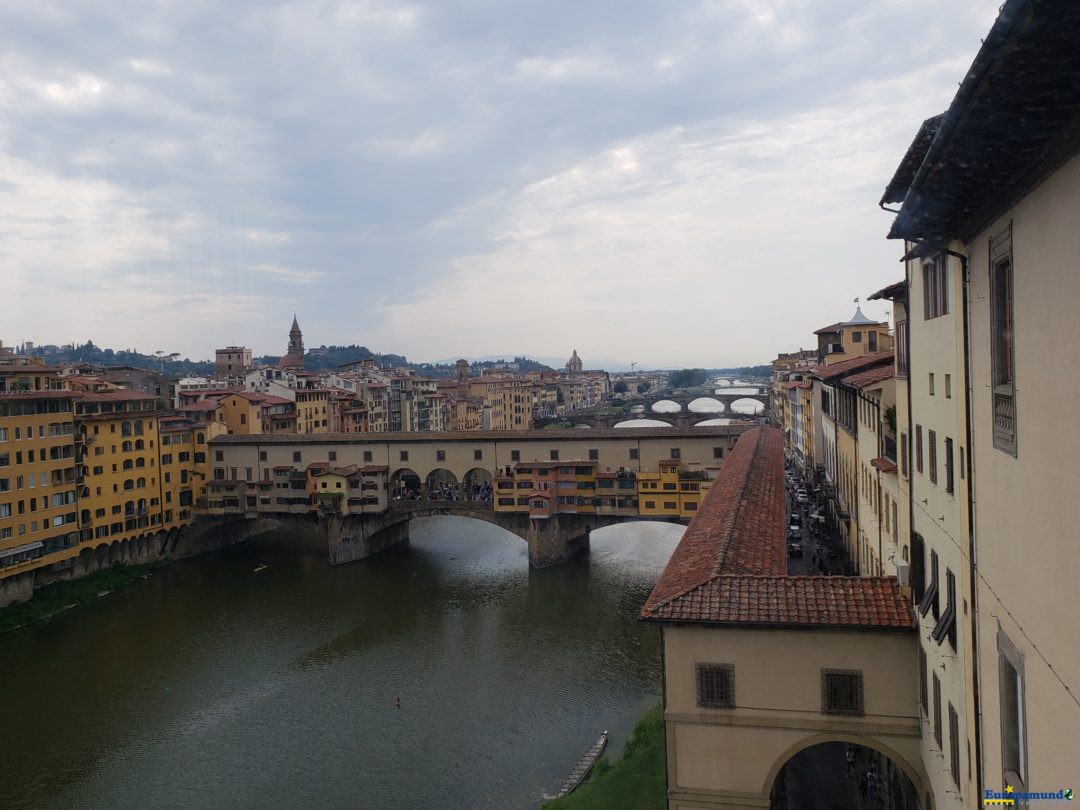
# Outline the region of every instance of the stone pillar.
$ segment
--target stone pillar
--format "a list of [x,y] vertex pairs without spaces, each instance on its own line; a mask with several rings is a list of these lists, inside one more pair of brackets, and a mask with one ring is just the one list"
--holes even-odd
[[389,525],[382,520],[360,515],[327,519],[325,526],[328,537],[329,560],[332,566],[364,559],[399,543],[407,542],[409,534],[409,519],[405,518]]
[[565,562],[588,548],[589,542],[590,522],[588,517],[568,514],[555,514],[545,520],[531,520],[526,537],[528,543],[530,564],[534,567],[541,568]]

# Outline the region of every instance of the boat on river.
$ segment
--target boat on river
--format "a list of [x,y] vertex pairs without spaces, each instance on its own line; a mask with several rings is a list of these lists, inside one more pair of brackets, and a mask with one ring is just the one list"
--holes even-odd
[[595,764],[605,747],[608,739],[608,733],[606,729],[579,761],[557,794],[556,798],[564,796],[573,791],[587,776]]

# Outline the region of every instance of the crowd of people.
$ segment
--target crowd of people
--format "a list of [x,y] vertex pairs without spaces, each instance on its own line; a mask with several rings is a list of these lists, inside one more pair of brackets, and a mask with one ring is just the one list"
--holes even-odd
[[406,480],[395,486],[392,495],[394,501],[424,500],[450,502],[466,501],[477,503],[484,503],[491,502],[493,494],[492,482],[487,481],[467,487],[460,488],[454,483],[437,481],[428,484],[426,496],[418,480]]

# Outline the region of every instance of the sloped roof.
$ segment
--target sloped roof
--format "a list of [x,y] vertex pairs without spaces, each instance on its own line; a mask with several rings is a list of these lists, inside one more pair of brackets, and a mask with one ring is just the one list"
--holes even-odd
[[842,361],[826,366],[814,366],[809,371],[810,375],[816,379],[829,382],[865,369],[893,362],[894,352],[879,352]]
[[890,363],[874,367],[843,378],[839,381],[844,385],[859,389],[863,389],[867,388],[891,378],[894,376],[894,366]]

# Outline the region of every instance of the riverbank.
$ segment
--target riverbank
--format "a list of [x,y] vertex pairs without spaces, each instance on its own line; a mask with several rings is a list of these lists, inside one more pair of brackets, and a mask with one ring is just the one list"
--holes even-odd
[[49,618],[126,586],[169,563],[163,561],[140,565],[119,565],[94,572],[75,580],[59,582],[44,586],[34,592],[33,598],[25,602],[15,603],[0,609],[0,635]]
[[571,794],[543,805],[544,810],[663,810],[666,804],[665,735],[662,706],[655,706],[638,722],[619,759],[612,763],[603,757],[597,764],[590,778]]

